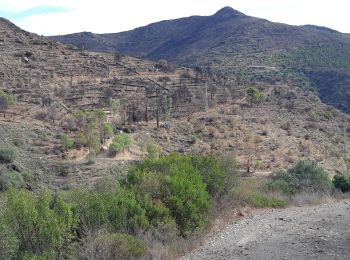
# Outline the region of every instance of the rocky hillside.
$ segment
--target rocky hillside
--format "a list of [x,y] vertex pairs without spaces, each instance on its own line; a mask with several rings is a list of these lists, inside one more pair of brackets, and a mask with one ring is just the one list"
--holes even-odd
[[[265,174],[302,159],[315,159],[332,174],[338,171],[344,172],[346,166],[342,157],[350,150],[349,136],[350,132],[349,117],[341,112],[324,104],[311,92],[305,92],[291,85],[279,83],[257,83],[257,89],[263,98],[256,102],[246,93],[251,85],[201,70],[174,66],[164,61],[153,62],[127,56],[85,51],[71,45],[65,45],[24,31],[4,19],[0,19],[0,89],[16,97],[17,102],[6,110],[6,117],[0,117],[0,147],[14,147],[19,155],[16,162],[10,165],[0,165],[0,175],[4,168],[34,171],[39,168],[42,173],[50,172],[46,180],[50,185],[62,187],[75,184],[89,184],[102,176],[110,173],[110,167],[121,164],[123,160],[134,160],[142,158],[145,154],[144,148],[146,143],[155,143],[163,154],[175,151],[183,153],[207,154],[216,153],[234,155],[240,160],[242,171],[249,170],[258,174]],[[121,101],[121,123],[132,132],[133,144],[132,148],[123,158],[110,158],[103,152],[97,155],[95,164],[88,167],[82,159],[87,154],[82,150],[73,150],[69,161],[63,159],[57,149],[60,145],[59,134],[65,133],[74,136],[74,132],[67,130],[67,120],[72,112],[82,109],[87,110],[102,108],[108,115],[109,109],[107,100],[111,97]],[[69,169],[61,176],[56,177],[54,169],[69,165]],[[156,127],[156,117],[159,113],[161,121],[159,128]]]
[[52,37],[52,39],[66,43],[70,43],[85,49],[99,51],[116,52],[143,57],[154,60],[165,59],[173,63],[194,67],[199,66],[205,67],[209,66],[220,73],[245,83],[258,81],[271,83],[276,82],[291,84],[307,89],[315,89],[323,102],[334,106],[346,112],[350,112],[350,91],[350,35],[341,33],[328,28],[310,25],[302,26],[292,26],[284,24],[270,22],[266,20],[247,16],[229,7],[225,7],[211,16],[196,16],[159,22],[125,32],[108,34],[95,34],[86,32]]
[[120,100],[127,120],[135,122],[143,120],[146,109],[150,118],[154,118],[158,105],[163,105],[163,99],[169,97],[176,108],[173,112],[178,115],[188,110],[194,111],[204,109],[203,95],[207,88],[208,100],[209,105],[229,102],[231,97],[230,92],[233,88],[232,83],[223,77],[218,77],[182,67],[175,67],[164,61],[152,62],[125,56],[83,51],[71,45],[64,45],[21,30],[3,18],[0,22],[0,42],[1,60],[0,71],[1,75],[0,86],[7,92],[15,94],[18,102],[35,109],[47,111],[50,107],[55,106],[59,111],[67,112],[81,108],[87,109],[108,107],[108,98],[112,97]]

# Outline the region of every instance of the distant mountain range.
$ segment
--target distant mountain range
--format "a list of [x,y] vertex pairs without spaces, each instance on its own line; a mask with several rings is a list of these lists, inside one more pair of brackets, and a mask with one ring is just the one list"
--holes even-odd
[[272,83],[281,82],[317,91],[322,101],[332,105],[346,112],[350,112],[350,35],[327,28],[313,25],[295,26],[271,22],[263,19],[247,16],[229,7],[225,7],[211,16],[198,16],[158,22],[126,32],[106,34],[95,34],[87,32],[52,37],[50,38],[65,43],[72,44],[85,49],[104,52],[114,52],[137,56],[153,60],[165,59],[173,63],[194,67],[210,67],[217,72],[236,79],[243,84],[257,84],[262,81]]

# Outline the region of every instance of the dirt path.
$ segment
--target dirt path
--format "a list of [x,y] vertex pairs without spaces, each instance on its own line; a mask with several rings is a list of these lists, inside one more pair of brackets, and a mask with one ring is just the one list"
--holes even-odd
[[181,259],[257,259],[261,260],[270,259],[350,259],[350,200],[344,200],[339,202],[314,206],[300,207],[295,207],[279,210],[271,210],[253,215],[234,224],[229,226],[221,232],[210,238],[207,244],[190,254]]

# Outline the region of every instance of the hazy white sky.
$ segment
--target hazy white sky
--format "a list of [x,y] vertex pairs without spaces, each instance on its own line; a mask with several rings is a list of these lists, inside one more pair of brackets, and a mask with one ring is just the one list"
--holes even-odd
[[195,15],[211,15],[224,6],[229,6],[248,15],[267,19],[271,21],[291,24],[295,25],[312,24],[329,27],[342,32],[350,33],[350,0],[226,0],[132,0],[100,0],[96,1],[84,0],[0,0],[0,16],[9,19],[23,29],[40,34],[47,35],[64,34],[83,31],[89,31],[97,33],[117,32],[128,30],[162,20],[171,19]]

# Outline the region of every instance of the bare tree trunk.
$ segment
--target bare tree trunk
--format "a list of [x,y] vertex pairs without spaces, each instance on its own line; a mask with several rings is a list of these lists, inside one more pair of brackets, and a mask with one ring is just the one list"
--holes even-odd
[[145,109],[145,120],[148,125],[149,118],[148,109],[148,100],[147,98]]
[[156,118],[157,128],[159,128],[159,115],[160,117],[159,108],[159,104],[157,104]]
[[208,101],[208,83],[206,80],[205,84],[205,88],[204,99],[205,105],[204,103],[205,107],[205,112],[208,112],[209,108]]
[[127,106],[124,111],[124,125],[126,125],[127,119],[127,113],[128,111]]

